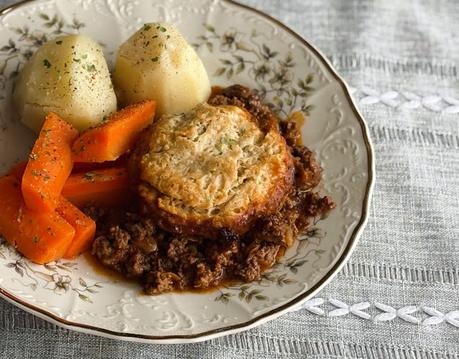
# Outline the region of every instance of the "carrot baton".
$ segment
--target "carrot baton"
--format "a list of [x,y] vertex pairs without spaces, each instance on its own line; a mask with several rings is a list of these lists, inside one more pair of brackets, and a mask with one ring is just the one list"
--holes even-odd
[[64,197],[61,197],[58,205],[55,211],[75,229],[75,235],[70,245],[64,255],[64,258],[70,259],[75,257],[89,249],[95,234],[96,228],[96,223],[82,212]]
[[[73,258],[90,248],[96,229],[96,223],[82,212],[65,198],[61,196],[56,209],[57,214],[61,216],[64,220],[74,228],[75,234],[63,257],[69,259]],[[24,172],[27,162],[24,161],[17,164],[10,169],[9,174],[17,179],[18,183],[18,187]]]
[[72,172],[72,174],[77,173],[86,172],[90,172],[96,170],[107,168],[123,166],[127,166],[129,155],[123,155],[114,161],[98,162],[74,162]]
[[18,179],[13,176],[0,177],[0,202],[2,206],[0,213],[0,234],[13,246],[26,257],[34,262],[41,264],[50,262],[61,258],[66,252],[75,234],[74,228],[55,212],[35,212],[27,208],[22,198],[20,186]]
[[27,207],[38,212],[47,212],[54,211],[57,205],[63,186],[71,172],[73,166],[71,156],[71,145],[78,135],[78,131],[54,113],[49,113],[46,118],[41,131],[30,155],[22,180],[22,193]]
[[128,151],[133,146],[141,131],[147,127],[153,120],[155,112],[156,105],[154,101],[144,101],[129,106],[113,114],[102,125],[89,129],[81,134],[72,146],[73,156],[74,162],[102,162],[115,160]]
[[118,167],[99,169],[91,171],[72,174],[68,179],[63,188],[62,195],[75,205],[79,207],[90,204],[102,206],[115,205],[121,203],[129,197],[129,178],[127,169],[123,166]]

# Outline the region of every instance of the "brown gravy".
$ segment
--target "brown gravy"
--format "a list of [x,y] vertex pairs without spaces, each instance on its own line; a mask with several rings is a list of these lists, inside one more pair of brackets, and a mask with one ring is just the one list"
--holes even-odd
[[105,266],[97,260],[97,258],[92,255],[90,251],[86,251],[83,255],[87,262],[91,268],[95,273],[108,279],[113,282],[137,282],[134,280],[128,278],[121,273],[111,269],[109,267]]
[[217,95],[222,93],[223,89],[221,86],[213,86],[211,87],[211,91],[210,98],[211,98]]

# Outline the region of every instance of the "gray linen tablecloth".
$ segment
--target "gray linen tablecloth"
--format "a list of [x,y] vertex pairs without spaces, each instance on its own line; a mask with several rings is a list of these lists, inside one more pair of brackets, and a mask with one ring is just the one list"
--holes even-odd
[[[348,82],[369,125],[375,149],[377,177],[368,225],[351,260],[333,281],[301,310],[291,313],[260,327],[240,334],[191,345],[164,346],[128,343],[80,334],[58,328],[0,300],[0,357],[5,358],[226,358],[459,358],[459,107],[459,3],[455,1],[420,1],[385,0],[365,1],[243,0],[247,3],[278,18],[321,49]],[[13,2],[1,0],[0,5],[5,6]]]

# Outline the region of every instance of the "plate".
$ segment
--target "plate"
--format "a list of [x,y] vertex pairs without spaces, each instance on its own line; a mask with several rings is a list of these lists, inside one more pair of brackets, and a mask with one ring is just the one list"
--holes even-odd
[[142,295],[137,284],[106,276],[94,267],[84,256],[74,261],[60,261],[42,266],[28,262],[2,240],[0,247],[0,294],[9,301],[38,316],[69,329],[120,339],[160,343],[179,343],[200,341],[248,329],[278,316],[311,297],[336,275],[350,255],[365,224],[373,181],[373,156],[367,128],[353,101],[345,84],[318,50],[278,21],[258,11],[228,0],[157,0],[37,0],[23,2],[2,11],[0,17],[0,167],[2,173],[14,163],[28,156],[34,136],[18,122],[11,105],[10,96],[15,76],[23,64],[42,43],[56,36],[71,33],[87,34],[100,42],[112,67],[117,46],[144,23],[162,21],[175,24],[199,53],[210,75],[212,84],[222,86],[238,83],[257,89],[274,110],[283,116],[299,109],[308,115],[302,130],[304,142],[315,151],[325,173],[320,190],[333,198],[338,207],[325,219],[318,221],[286,253],[285,257],[264,275],[262,281],[226,287],[203,293],[176,293],[153,296]]

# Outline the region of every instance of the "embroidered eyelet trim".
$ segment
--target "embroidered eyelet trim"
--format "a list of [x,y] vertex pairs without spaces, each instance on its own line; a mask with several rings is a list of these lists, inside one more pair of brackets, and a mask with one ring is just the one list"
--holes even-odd
[[373,54],[360,54],[327,54],[327,57],[331,62],[335,68],[345,71],[356,69],[373,69],[382,71],[396,76],[402,74],[408,74],[426,76],[435,76],[446,79],[457,79],[459,74],[458,67],[452,62],[443,62],[432,60],[425,60],[392,59],[385,57],[376,56]]
[[[385,263],[371,263],[355,262],[351,259],[343,268],[338,275],[338,277],[349,278],[359,278],[372,279],[380,281],[387,281],[401,283],[405,282],[412,283],[427,283],[430,285],[440,284],[438,285],[450,285],[454,286],[459,285],[459,269],[419,268],[412,268],[392,265]],[[376,133],[372,133],[373,139],[378,138]],[[459,148],[459,138],[456,147]]]
[[394,91],[394,90],[382,92],[366,87],[359,89],[351,87],[350,92],[360,105],[367,105],[382,104],[390,107],[408,110],[421,108],[421,107],[430,111],[448,114],[455,114],[459,113],[459,99],[448,96],[428,95],[424,96],[408,91]]
[[[398,318],[408,323],[428,326],[446,323],[455,327],[459,328],[459,310],[454,310],[444,313],[434,308],[427,306],[418,306],[410,305],[397,308],[390,305],[377,302],[371,303],[367,301],[352,304],[348,304],[340,300],[332,298],[328,299],[320,298],[314,298],[307,301],[300,306],[293,309],[292,311],[296,311],[304,309],[313,314],[321,316],[338,317],[352,315],[365,320],[371,320],[375,322],[385,322],[394,320]],[[328,310],[320,307],[328,304]]]

